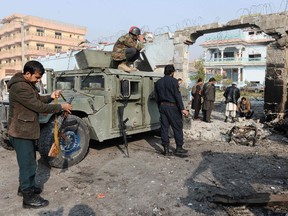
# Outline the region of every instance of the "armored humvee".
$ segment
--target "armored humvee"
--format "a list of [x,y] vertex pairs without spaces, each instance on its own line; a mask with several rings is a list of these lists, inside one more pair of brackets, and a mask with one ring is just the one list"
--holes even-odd
[[[61,153],[55,158],[49,158],[49,164],[56,167],[69,166],[77,163],[83,159],[88,149],[90,139],[102,142],[102,141],[122,136],[121,119],[127,119],[125,126],[127,135],[154,130],[159,128],[159,114],[153,93],[154,83],[163,75],[152,72],[147,72],[139,71],[131,73],[127,73],[123,71],[107,67],[110,62],[109,53],[101,51],[89,50],[82,50],[76,58],[81,69],[77,70],[52,72],[54,71],[47,71],[47,90],[62,89],[63,96],[67,99],[74,97],[72,102],[73,108],[72,115],[69,115],[63,124],[62,129],[64,138],[60,138]],[[47,154],[53,141],[53,136],[54,118],[48,115],[45,121],[45,116],[41,115],[41,123],[44,124],[42,129],[38,147],[40,154],[47,157]],[[119,107],[123,107],[123,117],[119,111]]]

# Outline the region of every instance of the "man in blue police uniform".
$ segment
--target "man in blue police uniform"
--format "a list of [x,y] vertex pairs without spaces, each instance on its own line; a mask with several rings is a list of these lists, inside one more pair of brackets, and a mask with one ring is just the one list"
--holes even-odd
[[176,144],[176,148],[175,153],[183,154],[189,152],[185,149],[183,149],[184,140],[183,137],[183,122],[182,115],[188,116],[189,113],[184,107],[181,94],[179,90],[178,80],[173,77],[174,75],[175,69],[173,65],[166,65],[164,71],[165,76],[158,80],[155,85],[155,95],[159,110],[160,114],[161,130],[161,138],[162,144],[164,148],[164,155],[171,155],[169,148],[169,143],[170,145],[168,132],[170,125],[173,131]]

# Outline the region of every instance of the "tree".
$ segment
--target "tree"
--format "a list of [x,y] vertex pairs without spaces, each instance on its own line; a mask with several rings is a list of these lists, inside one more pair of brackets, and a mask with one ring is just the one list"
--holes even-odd
[[205,76],[204,69],[204,60],[202,59],[195,61],[195,69],[197,70],[197,74],[190,77],[191,80],[196,81],[200,78],[202,78],[204,81]]

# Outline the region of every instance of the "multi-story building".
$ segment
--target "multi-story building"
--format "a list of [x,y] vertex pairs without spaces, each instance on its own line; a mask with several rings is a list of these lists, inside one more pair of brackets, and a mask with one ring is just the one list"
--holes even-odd
[[46,19],[33,16],[17,14],[13,14],[13,15],[0,19],[0,42],[0,78],[11,75],[22,70],[24,64],[31,59],[41,56],[45,56],[58,53],[65,52],[79,48],[79,44],[84,41],[84,37],[87,31],[86,27],[79,26]]
[[205,38],[205,42],[200,45],[204,48],[204,69],[208,77],[215,76],[215,74],[221,74],[224,79],[229,79],[235,82],[243,83],[247,81],[252,82],[250,81],[263,83],[265,79],[266,61],[266,54],[267,44],[274,40],[274,39],[259,30],[253,29],[238,29],[214,34]]

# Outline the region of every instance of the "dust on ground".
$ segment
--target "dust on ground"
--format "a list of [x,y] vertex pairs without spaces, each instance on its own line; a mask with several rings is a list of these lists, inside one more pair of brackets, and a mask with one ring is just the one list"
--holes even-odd
[[[125,156],[126,151],[122,139],[115,139],[102,143],[95,142],[91,143],[89,153],[83,161],[76,165],[67,169],[52,168],[46,165],[37,153],[38,162],[37,185],[43,188],[42,196],[50,201],[50,205],[44,208],[28,210],[22,208],[22,198],[16,195],[18,184],[18,168],[14,151],[10,151],[0,148],[1,167],[0,192],[0,215],[11,215],[70,216],[83,215],[112,216],[128,216],[132,215],[149,216],[220,215],[288,215],[288,209],[271,207],[225,206],[211,202],[211,198],[216,194],[221,194],[231,196],[240,196],[258,193],[287,194],[288,160],[287,141],[285,137],[268,132],[257,141],[256,146],[247,146],[225,141],[226,132],[230,130],[235,123],[224,123],[224,114],[225,106],[223,102],[217,101],[212,116],[214,121],[210,124],[198,121],[192,122],[192,128],[185,131],[185,146],[189,151],[187,156],[163,156],[160,137],[154,133],[144,133],[129,138],[129,159]],[[251,102],[256,112],[254,122],[259,125],[257,119],[263,118],[263,101],[256,100]],[[193,140],[193,131],[202,132],[198,135],[198,140]],[[171,146],[175,150],[175,143],[171,138]],[[262,132],[266,131],[264,126]]]

